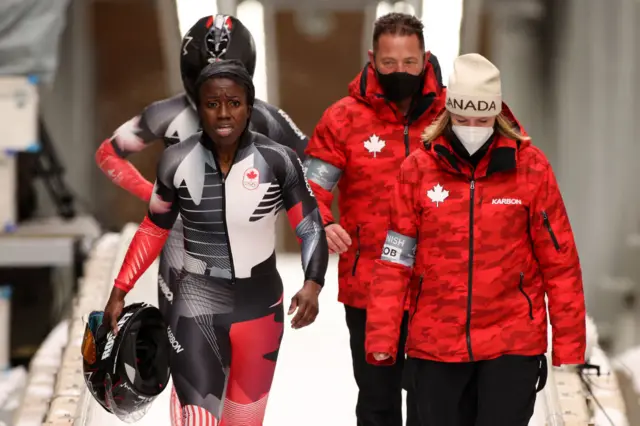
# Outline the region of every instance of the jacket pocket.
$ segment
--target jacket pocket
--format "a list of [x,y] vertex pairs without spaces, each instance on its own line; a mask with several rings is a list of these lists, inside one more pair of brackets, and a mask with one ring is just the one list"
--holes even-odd
[[520,273],[519,286],[519,290],[526,299],[526,300],[528,304],[528,313],[531,320],[533,320],[534,319],[533,314],[533,305],[531,299],[524,289],[524,273],[522,272]]
[[547,214],[544,210],[541,212],[543,219],[543,221],[544,225],[548,232],[553,244],[556,251],[560,251],[560,246],[555,234],[551,226],[551,224]]
[[352,276],[356,276],[357,267],[360,256],[360,225],[357,225],[356,230],[356,249],[355,256],[352,268]]
[[418,287],[414,301],[415,301],[414,305],[413,310],[409,319],[409,323],[411,323],[418,309],[418,304],[420,297],[422,289],[423,279],[423,275],[421,275],[419,279]]

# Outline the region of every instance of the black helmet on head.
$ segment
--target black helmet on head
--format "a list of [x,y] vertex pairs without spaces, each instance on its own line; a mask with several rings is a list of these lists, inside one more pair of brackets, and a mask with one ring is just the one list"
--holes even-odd
[[256,52],[254,39],[248,29],[237,18],[227,15],[218,14],[213,16],[206,16],[197,21],[184,36],[181,48],[181,71],[184,88],[191,99],[195,100],[195,84],[201,71],[212,62],[223,59],[235,59],[240,60],[252,77],[254,73],[256,64]]
[[102,324],[103,312],[94,311],[90,315],[85,330],[82,347],[84,379],[90,392],[100,405],[109,412],[114,414],[121,420],[128,423],[137,421],[145,415],[153,401],[166,387],[170,377],[169,360],[171,349],[166,326],[159,310],[154,306],[144,303],[137,303],[125,307],[118,321],[119,334],[115,335],[108,328],[107,324]]

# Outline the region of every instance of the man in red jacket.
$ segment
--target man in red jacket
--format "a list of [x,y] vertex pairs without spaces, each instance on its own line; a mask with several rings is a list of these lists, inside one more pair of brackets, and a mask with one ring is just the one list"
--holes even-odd
[[[386,234],[388,205],[393,185],[402,161],[420,146],[420,135],[443,107],[441,75],[437,59],[425,49],[422,22],[412,15],[392,13],[381,17],[374,23],[373,50],[368,53],[370,61],[349,86],[349,95],[329,107],[318,124],[305,152],[308,157],[306,164],[308,179],[317,199],[323,219],[330,251],[339,254],[339,301],[345,304],[347,326],[349,330],[354,372],[359,391],[356,413],[359,426],[402,426],[401,398],[403,358],[393,366],[378,367],[367,364],[364,349],[367,297],[374,261],[380,257]],[[331,212],[332,192],[337,185],[339,192],[340,223],[336,222]],[[398,352],[403,354],[408,320],[406,312],[402,322]],[[408,394],[408,425],[418,424]]]

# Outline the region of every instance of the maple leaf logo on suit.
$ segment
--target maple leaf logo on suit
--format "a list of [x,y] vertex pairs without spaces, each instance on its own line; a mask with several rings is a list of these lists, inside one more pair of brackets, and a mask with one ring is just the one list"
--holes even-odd
[[242,183],[243,187],[249,190],[257,189],[260,183],[259,180],[259,171],[253,167],[246,170],[243,177]]

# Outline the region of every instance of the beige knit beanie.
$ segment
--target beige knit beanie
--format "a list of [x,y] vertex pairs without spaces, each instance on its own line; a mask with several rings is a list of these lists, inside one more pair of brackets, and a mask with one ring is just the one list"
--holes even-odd
[[500,71],[490,61],[478,54],[473,53],[460,56],[454,60],[453,71],[450,76],[446,94],[446,107],[451,113],[469,117],[482,117],[497,116],[501,111],[502,105]]

